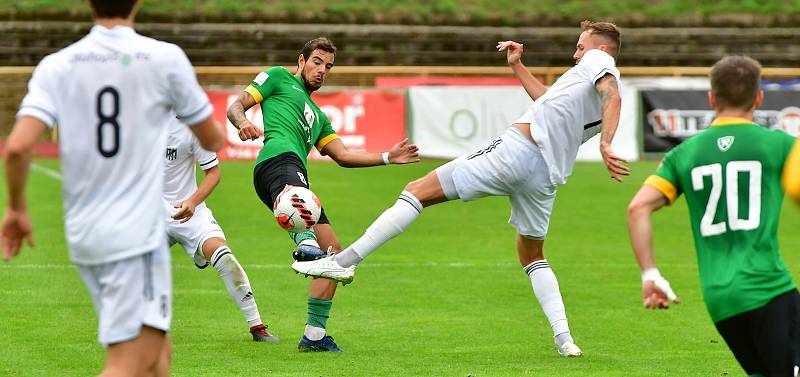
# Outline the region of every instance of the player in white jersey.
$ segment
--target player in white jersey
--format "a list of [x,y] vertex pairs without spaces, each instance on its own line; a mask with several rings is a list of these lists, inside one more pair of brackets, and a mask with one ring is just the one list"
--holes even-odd
[[402,232],[420,215],[424,207],[459,198],[466,201],[488,196],[508,196],[512,209],[509,223],[517,229],[516,243],[520,261],[531,281],[534,293],[551,325],[559,353],[564,356],[579,356],[583,353],[575,344],[570,334],[564,306],[555,276],[543,256],[543,245],[557,188],[565,183],[572,170],[579,146],[594,134],[601,132],[601,153],[612,178],[621,182],[621,176],[629,174],[625,161],[614,154],[610,145],[618,125],[621,102],[618,89],[619,73],[614,63],[620,47],[619,31],[612,23],[584,21],[574,57],[577,64],[558,79],[550,89],[535,79],[521,63],[522,45],[513,41],[499,42],[498,51],[507,51],[507,59],[515,75],[535,102],[530,109],[502,135],[484,148],[443,165],[424,177],[408,184],[395,205],[384,212],[366,231],[362,237],[341,253],[311,262],[295,262],[292,268],[303,274],[331,279],[347,283],[353,280],[355,266],[381,245]]
[[[223,231],[204,202],[220,181],[221,171],[216,153],[205,150],[187,127],[175,120],[170,128],[164,158],[165,165],[164,200],[171,215],[167,223],[167,233],[170,245],[179,243],[200,269],[207,267],[209,263],[218,271],[232,299],[236,302],[249,326],[254,342],[278,342],[278,338],[268,333],[261,319],[248,277],[228,246]],[[195,164],[199,164],[204,173],[204,177],[198,187]]]
[[167,334],[171,319],[172,287],[169,250],[165,238],[165,210],[162,197],[163,181],[163,156],[168,126],[176,114],[185,123],[190,125],[204,147],[217,151],[224,142],[223,132],[211,118],[212,107],[197,81],[190,63],[183,51],[177,46],[138,35],[132,27],[137,0],[91,0],[96,24],[84,38],[42,60],[35,70],[17,116],[17,122],[7,141],[6,171],[9,201],[2,224],[3,257],[8,260],[18,254],[23,240],[33,245],[32,229],[24,194],[33,146],[43,132],[58,125],[65,227],[70,259],[75,263],[91,294],[98,318],[98,339],[108,350],[103,376],[144,375],[168,375],[171,344]]

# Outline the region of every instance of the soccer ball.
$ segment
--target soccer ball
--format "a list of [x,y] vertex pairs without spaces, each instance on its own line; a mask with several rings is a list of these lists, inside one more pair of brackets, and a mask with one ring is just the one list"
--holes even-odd
[[273,210],[276,221],[280,227],[290,232],[300,233],[312,228],[319,220],[321,212],[321,205],[319,200],[313,192],[306,188],[299,186],[288,186],[278,195]]

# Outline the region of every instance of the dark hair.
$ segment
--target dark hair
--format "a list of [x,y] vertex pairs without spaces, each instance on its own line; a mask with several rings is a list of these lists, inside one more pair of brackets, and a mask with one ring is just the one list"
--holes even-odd
[[137,2],[137,0],[89,0],[94,11],[95,17],[100,18],[127,18],[129,17],[134,6]]
[[721,59],[713,65],[710,72],[711,90],[716,97],[718,109],[734,108],[745,110],[752,107],[760,88],[760,76],[761,66],[759,62],[747,56],[728,56]]
[[335,54],[336,52],[336,48],[332,42],[328,38],[324,37],[319,37],[306,42],[300,53],[304,56],[305,61],[309,59],[312,52],[319,49],[330,53]]
[[590,31],[590,35],[597,35],[606,39],[609,43],[609,54],[616,58],[620,52],[621,46],[620,30],[615,24],[608,22],[595,22],[588,20],[581,21],[581,27],[583,31]]

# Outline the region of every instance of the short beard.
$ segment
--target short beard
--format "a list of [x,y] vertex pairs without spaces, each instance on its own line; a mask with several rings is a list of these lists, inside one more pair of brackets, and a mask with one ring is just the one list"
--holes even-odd
[[301,72],[301,78],[303,82],[305,88],[307,92],[311,93],[319,89],[320,89],[320,87],[316,87],[310,84],[308,81],[304,72]]

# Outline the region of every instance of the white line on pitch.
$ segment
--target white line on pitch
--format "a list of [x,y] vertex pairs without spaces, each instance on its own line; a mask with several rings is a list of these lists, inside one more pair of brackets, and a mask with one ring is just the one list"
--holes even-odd
[[63,179],[62,178],[61,174],[57,171],[37,164],[33,162],[31,166],[34,171],[36,171],[42,173],[54,179],[61,181]]

